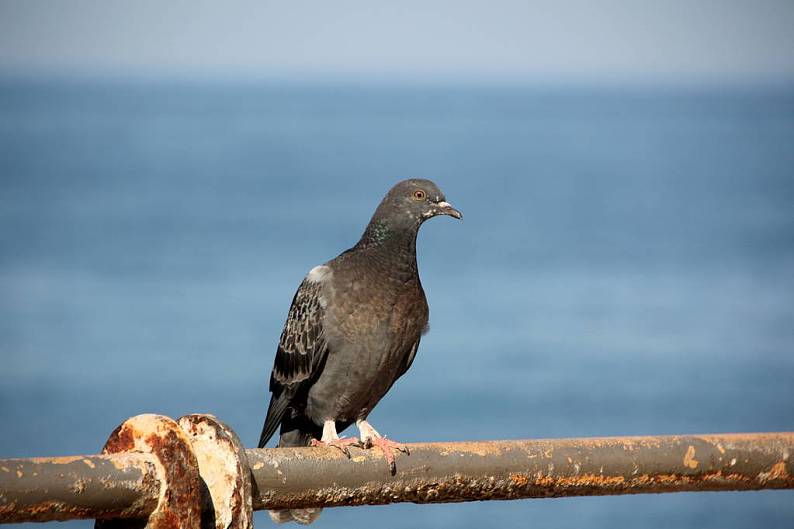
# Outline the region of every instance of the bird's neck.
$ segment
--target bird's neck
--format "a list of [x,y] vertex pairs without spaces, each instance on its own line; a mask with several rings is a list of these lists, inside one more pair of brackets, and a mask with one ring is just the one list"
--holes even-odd
[[395,274],[417,274],[416,247],[416,242],[419,224],[401,225],[376,217],[371,220],[355,248],[360,249],[365,249],[386,267],[392,269]]

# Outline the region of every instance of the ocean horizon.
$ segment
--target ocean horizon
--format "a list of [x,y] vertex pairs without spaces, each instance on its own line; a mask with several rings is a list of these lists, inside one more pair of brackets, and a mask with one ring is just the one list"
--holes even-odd
[[[794,88],[788,86],[680,87],[397,85],[370,83],[235,82],[27,79],[0,77],[0,359],[0,458],[96,453],[118,423],[139,413],[212,413],[230,425],[250,448],[255,445],[267,405],[267,384],[276,346],[293,293],[308,270],[336,256],[356,242],[379,200],[397,180],[412,177],[433,179],[464,216],[462,223],[439,217],[423,225],[418,242],[419,269],[430,307],[430,326],[413,365],[373,412],[370,420],[380,432],[403,442],[771,431],[794,431]],[[326,509],[316,527],[377,524],[389,527],[457,526],[548,527],[791,527],[794,513],[791,490],[733,493],[695,493]],[[272,523],[263,512],[256,514],[260,528]],[[73,521],[67,528],[88,528],[92,521]]]

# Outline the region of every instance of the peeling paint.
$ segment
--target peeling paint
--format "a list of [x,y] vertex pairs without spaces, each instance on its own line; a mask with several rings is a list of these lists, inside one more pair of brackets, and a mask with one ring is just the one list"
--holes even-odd
[[772,466],[768,472],[763,472],[758,474],[758,479],[761,483],[765,483],[771,480],[785,479],[789,477],[784,461],[780,461]]
[[[232,430],[211,415],[194,414],[179,418],[179,425],[188,434],[197,457],[200,475],[207,487],[210,496],[215,529],[252,529],[251,485],[249,465],[239,440]],[[273,467],[278,468],[277,462]]]
[[699,462],[694,458],[695,454],[695,446],[689,445],[683,459],[683,464],[687,467],[693,469],[697,468]]
[[72,463],[83,459],[83,456],[66,456],[64,457],[40,458],[33,457],[29,459],[31,462],[36,463],[46,462],[48,464],[54,464],[63,465]]
[[[41,458],[5,460],[3,467],[10,471],[0,474],[0,522],[46,521],[102,517],[127,518],[145,515],[153,510],[157,503],[160,489],[154,466],[148,461],[149,457],[136,454],[135,456],[123,456],[124,464],[120,470],[108,456],[84,456],[72,458]],[[85,465],[84,460],[90,460],[93,466]]]
[[[352,450],[357,470],[350,471],[351,460],[323,460],[310,471],[303,465],[306,448],[247,450],[250,461],[278,461],[288,480],[265,469],[253,472],[259,494],[254,500],[254,508],[295,508],[319,506],[378,504],[405,501],[420,503],[590,495],[719,490],[755,490],[761,488],[794,488],[792,476],[759,482],[757,467],[766,472],[794,443],[794,434],[738,434],[636,438],[610,438],[476,442],[477,458],[460,456],[473,454],[473,443],[421,443],[409,445],[411,456],[402,459],[395,477],[388,476],[369,454]],[[729,466],[730,459],[749,460],[748,464]],[[449,460],[441,454],[457,456]]]
[[[129,418],[112,433],[103,449],[104,454],[139,452],[155,455],[159,475],[164,485],[160,487],[160,495],[156,509],[148,516],[147,529],[200,529],[201,515],[201,480],[199,476],[197,460],[187,436],[173,419],[159,415],[145,414]],[[98,520],[95,529],[115,529],[112,520]]]
[[[214,529],[251,529],[242,522],[235,526],[235,513],[250,513],[249,508],[302,508],[318,506],[367,505],[401,502],[425,503],[691,491],[748,490],[794,488],[794,467],[789,459],[794,446],[794,433],[708,435],[442,443],[420,443],[409,445],[411,456],[401,457],[395,476],[387,471],[378,452],[353,448],[351,460],[333,449],[312,448],[244,449],[228,444],[234,433],[211,416],[188,416],[177,423],[163,416],[139,416],[124,423],[110,436],[103,455],[0,461],[0,522],[62,520],[78,518],[100,518],[98,529],[116,528],[109,519],[148,518],[149,529],[199,529],[200,516],[213,514]],[[250,489],[238,486],[237,477],[253,477],[256,486]],[[50,476],[64,476],[62,489]]]

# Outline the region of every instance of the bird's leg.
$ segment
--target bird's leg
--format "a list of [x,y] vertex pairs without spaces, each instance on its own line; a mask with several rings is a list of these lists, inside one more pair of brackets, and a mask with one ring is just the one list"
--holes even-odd
[[349,459],[351,456],[347,446],[358,444],[359,440],[355,437],[343,438],[339,437],[336,430],[335,421],[329,420],[324,422],[322,437],[320,441],[312,439],[310,446],[329,446],[339,448]]
[[389,466],[390,471],[392,475],[396,474],[396,464],[393,450],[395,449],[406,454],[410,454],[408,448],[402,444],[393,441],[381,435],[364,419],[358,419],[356,424],[360,432],[361,441],[365,448],[369,448],[376,446],[380,448],[384,455]]

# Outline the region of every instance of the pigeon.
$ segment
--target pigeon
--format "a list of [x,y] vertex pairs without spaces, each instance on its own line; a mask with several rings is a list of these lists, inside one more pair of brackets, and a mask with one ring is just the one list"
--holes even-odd
[[[381,201],[358,243],[335,258],[310,270],[295,293],[278,345],[269,385],[272,394],[258,446],[262,449],[280,426],[278,447],[335,446],[349,456],[348,446],[378,447],[382,450],[392,474],[396,471],[393,449],[407,452],[403,446],[382,436],[367,420],[368,415],[393,385],[410,367],[415,358],[421,337],[428,329],[429,309],[417,270],[416,241],[419,228],[424,221],[441,214],[461,219],[463,214],[449,204],[436,184],[427,179],[411,179],[398,182]],[[321,508],[270,511],[271,518],[278,523],[290,521],[307,524],[318,518]],[[340,438],[338,434],[355,422],[361,438]]]

